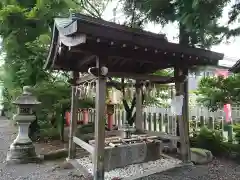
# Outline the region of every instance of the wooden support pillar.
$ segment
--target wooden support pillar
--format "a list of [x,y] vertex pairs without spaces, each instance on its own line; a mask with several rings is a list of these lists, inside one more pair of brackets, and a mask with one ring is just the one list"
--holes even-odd
[[104,144],[105,138],[105,113],[106,87],[106,77],[101,75],[100,73],[100,69],[101,67],[99,63],[99,61],[97,58],[97,67],[99,71],[98,72],[98,77],[96,81],[96,99],[95,103],[96,111],[95,130],[95,140],[94,159],[94,168],[93,170],[94,180],[104,180],[104,154],[105,142]]
[[143,130],[143,122],[144,118],[143,120],[142,107],[142,93],[141,86],[138,80],[136,83],[136,117],[135,121],[136,129],[139,130]]
[[72,86],[71,101],[71,109],[70,118],[69,135],[69,144],[68,155],[68,159],[74,159],[76,155],[76,147],[74,142],[73,141],[73,136],[77,135],[76,134],[77,128],[77,109],[78,109],[77,105],[78,97],[77,84],[76,84],[78,79],[79,73],[77,72],[73,72],[72,79],[72,83],[71,81]]
[[186,67],[183,71],[183,74],[186,75],[186,78],[184,82],[183,83],[183,97],[184,95],[183,104],[183,108],[182,112],[183,116],[184,130],[184,140],[186,152],[186,156],[184,156],[184,162],[189,163],[187,162],[191,162],[190,142],[189,137],[189,96],[188,79],[188,70]]
[[[176,97],[177,96],[183,95],[184,99],[183,100],[182,115],[178,115],[176,116],[178,125],[178,129],[177,132],[179,133],[180,137],[180,151],[182,158],[183,163],[187,163],[191,161],[190,154],[189,136],[189,132],[188,105],[188,84],[186,81],[184,82],[177,81],[175,84],[176,93]],[[175,78],[178,79],[177,77],[178,77],[186,73],[187,71],[184,72],[183,70],[179,68],[175,68],[174,71]]]

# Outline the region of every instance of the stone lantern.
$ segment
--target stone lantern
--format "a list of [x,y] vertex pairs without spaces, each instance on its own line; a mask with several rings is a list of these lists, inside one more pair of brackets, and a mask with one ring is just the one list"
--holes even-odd
[[31,140],[28,135],[29,127],[30,123],[37,119],[36,118],[36,117],[33,113],[33,108],[40,103],[30,92],[30,87],[28,86],[24,86],[22,95],[19,96],[13,103],[13,104],[17,105],[18,110],[16,115],[14,115],[13,120],[17,121],[18,127],[18,134],[16,138],[10,146],[10,148],[7,155],[7,162],[10,163],[25,163],[36,162],[38,159],[35,150],[35,148]]

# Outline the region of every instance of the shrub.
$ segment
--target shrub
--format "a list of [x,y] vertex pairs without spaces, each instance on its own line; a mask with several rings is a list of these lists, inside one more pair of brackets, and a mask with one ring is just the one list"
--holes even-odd
[[214,156],[222,156],[228,154],[228,149],[223,142],[223,138],[220,132],[218,131],[216,131],[210,130],[205,127],[203,128],[202,128],[197,136],[192,138],[190,142],[192,147],[200,148],[210,150]]
[[233,130],[235,133],[235,139],[240,145],[240,124],[238,123],[233,125]]
[[50,128],[40,129],[40,139],[43,140],[52,140],[59,139],[59,133],[57,128],[52,127]]
[[233,131],[236,132],[240,132],[240,124],[238,123],[237,123],[233,125]]

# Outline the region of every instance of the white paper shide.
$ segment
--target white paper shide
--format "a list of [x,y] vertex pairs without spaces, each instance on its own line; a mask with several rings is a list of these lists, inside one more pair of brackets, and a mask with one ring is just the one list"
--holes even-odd
[[176,96],[172,99],[171,104],[171,110],[174,115],[182,115],[182,112],[183,100],[184,99],[183,95],[179,95],[181,96]]

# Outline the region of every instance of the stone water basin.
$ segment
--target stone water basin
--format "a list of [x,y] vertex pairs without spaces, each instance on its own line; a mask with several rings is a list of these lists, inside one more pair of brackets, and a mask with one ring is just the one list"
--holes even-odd
[[[136,138],[133,138],[133,140],[129,139],[122,139],[122,143],[113,143],[117,139],[121,140],[121,138],[120,137],[113,137],[111,138],[107,138],[106,137],[105,142],[107,141],[105,149],[104,162],[105,171],[109,171],[114,169],[117,168],[121,168],[128,165],[136,164],[150,161],[154,161],[160,159],[161,157],[161,141],[157,140],[145,141],[136,140]],[[109,143],[108,139],[115,139],[113,138],[117,138],[116,139]],[[93,140],[90,144],[94,147],[94,142]],[[92,156],[91,159],[93,158]]]

